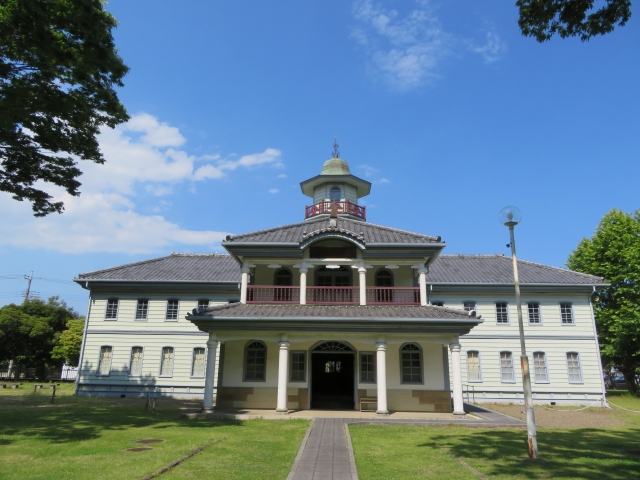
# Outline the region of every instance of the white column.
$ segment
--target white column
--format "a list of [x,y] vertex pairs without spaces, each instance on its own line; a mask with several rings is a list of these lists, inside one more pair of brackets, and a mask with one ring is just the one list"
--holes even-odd
[[283,413],[288,413],[287,402],[288,364],[288,360],[290,343],[283,338],[283,340],[279,342],[279,361],[278,380],[277,403],[276,412]]
[[428,304],[427,299],[426,276],[426,271],[425,269],[421,269],[420,271],[419,269],[419,277],[420,297],[420,301],[422,306],[426,306]]
[[384,342],[380,342],[376,344],[377,356],[376,374],[377,386],[377,409],[376,413],[382,415],[388,415],[387,400],[386,369],[386,352],[387,344]]
[[203,406],[203,410],[208,411],[213,410],[213,395],[215,372],[215,368],[217,348],[219,342],[215,339],[215,334],[210,332],[207,344],[208,349],[207,356],[207,360],[205,382],[205,388]]
[[250,269],[244,267],[241,271],[242,275],[241,280],[241,292],[240,303],[245,304],[246,304],[247,300],[247,288]]
[[464,415],[462,384],[461,363],[461,345],[458,343],[453,343],[449,345],[451,353],[452,377],[453,403],[454,407],[453,412],[454,415]]
[[306,305],[306,296],[307,290],[306,292],[307,284],[307,274],[308,270],[305,268],[300,268],[300,294],[299,296],[301,305]]
[[359,283],[360,301],[360,305],[366,305],[366,271],[367,271],[364,267],[360,267],[359,269],[358,267],[359,279]]

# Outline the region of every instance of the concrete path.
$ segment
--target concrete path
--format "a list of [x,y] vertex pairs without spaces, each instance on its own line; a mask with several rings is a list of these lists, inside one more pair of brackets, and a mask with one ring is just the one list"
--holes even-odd
[[324,419],[320,418],[312,421],[287,480],[357,480],[357,474],[350,440],[344,419]]
[[526,426],[525,422],[475,405],[465,404],[465,411],[471,414],[461,418],[407,418],[401,419],[385,418],[314,418],[306,434],[287,480],[354,480],[358,479],[348,427],[348,424],[360,423],[377,424],[399,424],[420,426],[456,424],[472,427],[487,427]]

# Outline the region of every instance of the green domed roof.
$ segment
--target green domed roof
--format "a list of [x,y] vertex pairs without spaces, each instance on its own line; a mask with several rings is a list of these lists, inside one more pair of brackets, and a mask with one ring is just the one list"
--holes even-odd
[[337,157],[335,157],[326,161],[323,166],[321,173],[321,175],[350,175],[349,167],[346,161]]

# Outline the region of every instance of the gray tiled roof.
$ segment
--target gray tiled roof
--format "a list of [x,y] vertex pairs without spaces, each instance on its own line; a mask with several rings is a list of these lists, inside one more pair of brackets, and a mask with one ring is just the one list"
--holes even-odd
[[[338,227],[363,236],[366,243],[426,244],[441,242],[441,238],[396,229],[347,218],[341,216],[338,220]],[[315,231],[329,228],[329,218],[319,218],[308,221],[268,229],[234,236],[227,237],[227,242],[235,243],[254,242],[266,242],[301,243],[305,235]]]
[[117,280],[140,281],[184,281],[207,282],[236,282],[240,280],[240,268],[237,262],[228,254],[186,254],[172,253],[171,255],[134,263],[127,264],[116,267],[80,274],[77,278],[85,280]]
[[[503,255],[440,255],[431,266],[427,278],[427,283],[452,283],[509,284],[513,283],[512,259]],[[581,284],[590,285],[603,283],[603,278],[580,273],[566,269],[545,265],[523,260],[518,260],[518,270],[520,282],[524,284]]]
[[[172,255],[87,273],[80,274],[78,279],[87,280],[170,281],[235,282],[240,281],[240,265],[228,254],[173,254]],[[497,284],[509,284],[513,282],[511,258],[500,255],[439,255],[431,266],[427,278],[428,283]],[[519,260],[518,264],[521,283],[546,284],[582,284],[587,285],[604,283],[602,278],[555,267]]]
[[236,303],[211,307],[204,309],[194,309],[194,315],[201,316],[210,316],[214,318],[246,318],[250,317],[289,318],[303,318],[307,317],[320,318],[378,318],[401,319],[430,319],[468,320],[477,318],[463,311],[444,307],[430,306],[415,306],[397,305],[375,306],[343,305],[310,305],[288,304],[275,305],[261,304],[245,304]]

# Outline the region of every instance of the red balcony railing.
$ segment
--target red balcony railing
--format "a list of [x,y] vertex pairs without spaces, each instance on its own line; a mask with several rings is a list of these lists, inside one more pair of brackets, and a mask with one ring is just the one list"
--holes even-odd
[[366,303],[374,305],[386,304],[403,305],[420,305],[420,297],[419,288],[411,287],[367,287],[367,296]]
[[[411,287],[366,287],[366,304],[371,305],[420,305],[419,288]],[[247,303],[300,304],[300,288],[296,286],[252,286],[247,286]],[[306,304],[360,304],[360,290],[358,286],[352,287],[323,287],[314,286],[307,287]]]
[[289,286],[247,286],[247,303],[300,303],[300,299],[299,295],[300,291],[299,287]]
[[322,214],[330,214],[334,204],[338,214],[349,214],[366,220],[366,207],[355,204],[348,201],[339,202],[323,201],[310,206],[305,206],[305,218],[310,218]]
[[307,304],[360,304],[359,287],[307,287]]

